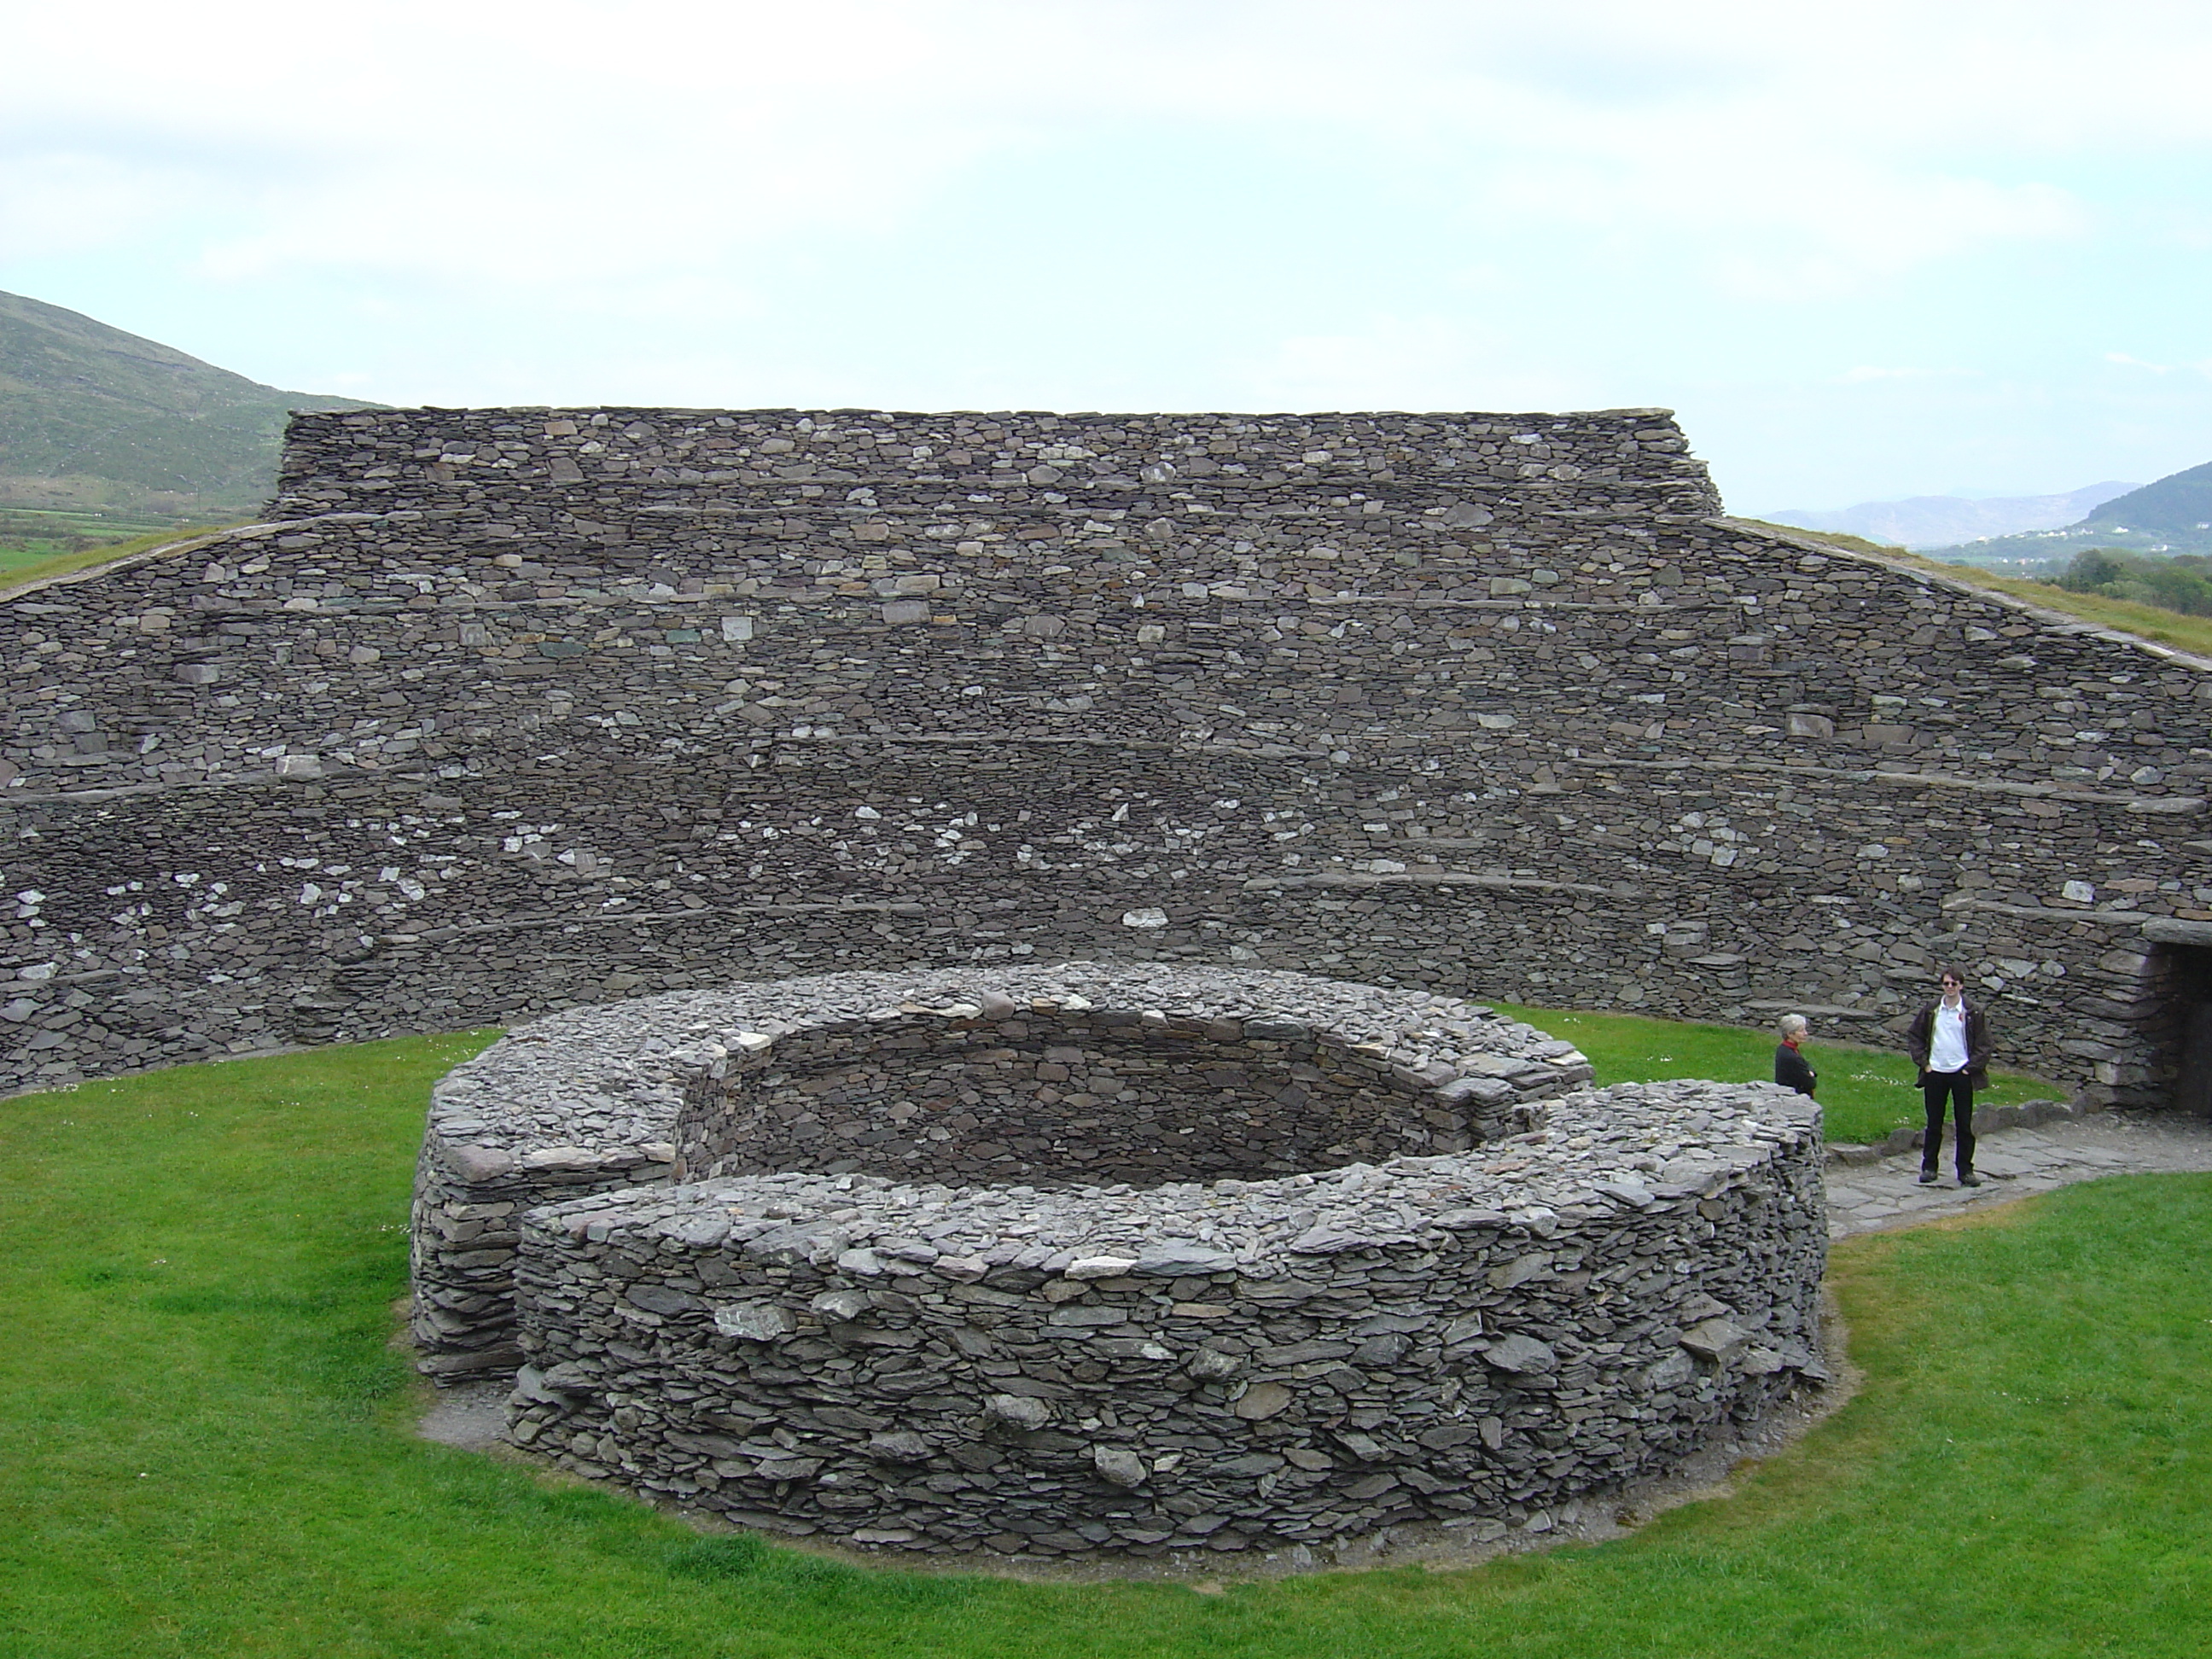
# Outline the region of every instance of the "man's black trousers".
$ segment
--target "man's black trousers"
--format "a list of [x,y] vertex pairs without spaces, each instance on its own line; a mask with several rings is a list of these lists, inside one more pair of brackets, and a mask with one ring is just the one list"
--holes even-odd
[[1956,1171],[1961,1177],[1972,1170],[1974,1148],[1972,1088],[1967,1071],[1951,1073],[1926,1073],[1923,1088],[1926,1122],[1922,1167],[1929,1172],[1937,1170],[1948,1102],[1954,1123]]

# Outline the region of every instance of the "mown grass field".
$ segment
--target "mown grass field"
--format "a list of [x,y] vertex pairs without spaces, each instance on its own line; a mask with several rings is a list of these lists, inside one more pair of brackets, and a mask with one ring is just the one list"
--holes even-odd
[[47,561],[88,553],[105,558],[115,556],[118,545],[151,536],[167,538],[177,534],[168,521],[94,514],[0,507],[0,575]]
[[139,552],[210,534],[222,526],[200,526],[154,530],[97,546],[72,549],[58,538],[22,536],[11,540],[0,539],[0,596],[43,579],[108,564]]
[[[1620,1015],[1495,1005],[1502,1012],[1577,1045],[1593,1061],[1598,1085],[1664,1079],[1704,1078],[1729,1082],[1771,1081],[1778,1033]],[[1899,1126],[1920,1127],[1925,1117],[1914,1069],[1899,1053],[1832,1039],[1827,1028],[1817,1024],[1803,1051],[1818,1073],[1826,1136],[1831,1141],[1864,1142],[1878,1139]],[[1977,1093],[1977,1104],[2002,1105],[2037,1098],[2066,1099],[2069,1090],[2027,1074],[1993,1070],[1990,1088]]]
[[485,1659],[1612,1659],[1618,1656],[1867,1659],[1866,1656],[2202,1656],[2212,1638],[2212,1291],[2203,1267],[2212,1233],[2212,1178],[2138,1177],[2081,1187],[1954,1225],[1856,1240],[1836,1252],[1833,1277],[1867,1382],[1856,1399],[1791,1451],[1740,1477],[1735,1496],[1676,1510],[1632,1539],[1443,1573],[1404,1569],[1267,1583],[1052,1585],[853,1569],[741,1539],[706,1539],[620,1498],[412,1438],[416,1385],[390,1339],[405,1277],[404,1216],[411,1158],[428,1081],[485,1039],[478,1033],[157,1073],[0,1103],[0,1655],[50,1659],[131,1656],[466,1656]]
[[2077,593],[2021,577],[2008,576],[1981,567],[1948,563],[1847,534],[1803,530],[1794,526],[1747,520],[1796,537],[1825,543],[1839,550],[1962,581],[2101,626],[2154,640],[2200,656],[2212,657],[2212,617],[2185,615],[2163,607],[2091,593]]
[[0,576],[82,553],[97,553],[103,558],[110,556],[113,543],[103,542],[88,548],[77,545],[82,538],[24,534],[10,538],[0,537]]

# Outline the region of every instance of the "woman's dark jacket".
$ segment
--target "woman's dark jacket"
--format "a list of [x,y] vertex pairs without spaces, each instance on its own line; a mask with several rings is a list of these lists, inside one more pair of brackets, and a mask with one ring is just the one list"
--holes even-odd
[[1777,1084],[1791,1088],[1806,1096],[1814,1096],[1818,1074],[1798,1049],[1786,1042],[1777,1047],[1774,1061],[1774,1079]]
[[[1969,1001],[1966,1006],[1966,1034],[1968,1053],[1968,1085],[1978,1090],[1988,1087],[1987,1070],[1991,1054],[1985,1018],[1978,1006]],[[1929,1004],[1917,1012],[1908,1031],[1908,1054],[1918,1071],[1920,1085],[1925,1086],[1937,1004]]]

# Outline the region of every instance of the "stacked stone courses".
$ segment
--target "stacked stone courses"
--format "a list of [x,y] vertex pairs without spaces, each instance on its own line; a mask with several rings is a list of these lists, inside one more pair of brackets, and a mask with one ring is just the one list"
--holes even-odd
[[1748,1425],[1819,1363],[1814,1337],[1825,1235],[1816,1109],[1773,1086],[1680,1083],[1580,1091],[1551,1104],[1544,1127],[1485,1150],[1266,1180],[1044,1190],[895,1183],[864,1175],[776,1175],[592,1197],[532,1212],[523,1223],[519,1283],[525,1348],[509,1435],[571,1468],[787,1533],[910,1549],[1049,1556],[1313,1547],[1413,1523],[1464,1528],[1479,1540],[1549,1525],[1556,1508],[1670,1469],[1724,1429]]
[[747,979],[901,964],[1175,960],[1305,970],[1479,996],[1759,1021],[1788,1004],[1878,1036],[1945,960],[1970,972],[2013,1060],[2075,1083],[2094,1103],[2163,1099],[2174,1066],[2166,984],[2212,933],[2203,806],[2212,757],[2207,665],[1919,572],[1719,519],[1712,488],[1665,413],[1081,416],[843,411],[404,410],[298,416],[270,521],[0,601],[9,697],[0,794],[9,830],[7,1080],[15,1087],[270,1046],[505,1021],[571,1005]]
[[514,1032],[435,1085],[417,1174],[413,1219],[414,1330],[427,1373],[448,1382],[514,1368],[514,1254],[521,1218],[534,1206],[601,1191],[732,1173],[812,1170],[1025,1185],[1296,1173],[1364,1158],[1462,1151],[1524,1126],[1530,1104],[1591,1080],[1590,1066],[1573,1046],[1462,1001],[1283,974],[1186,968],[1105,969],[1071,964],[964,977],[856,973],[646,999],[557,1015]]

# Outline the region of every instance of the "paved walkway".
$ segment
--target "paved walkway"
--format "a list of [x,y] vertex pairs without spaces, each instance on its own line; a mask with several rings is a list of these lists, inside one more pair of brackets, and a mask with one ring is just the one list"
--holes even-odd
[[1917,1185],[1920,1156],[1917,1150],[1898,1153],[1867,1164],[1831,1161],[1826,1174],[1832,1239],[1897,1227],[1998,1203],[2106,1175],[2160,1171],[2212,1171],[2212,1120],[2173,1116],[2142,1117],[2102,1115],[1987,1133],[1976,1139],[1976,1167],[1985,1181],[1980,1188],[1960,1188],[1953,1176],[1948,1144],[1938,1184]]

